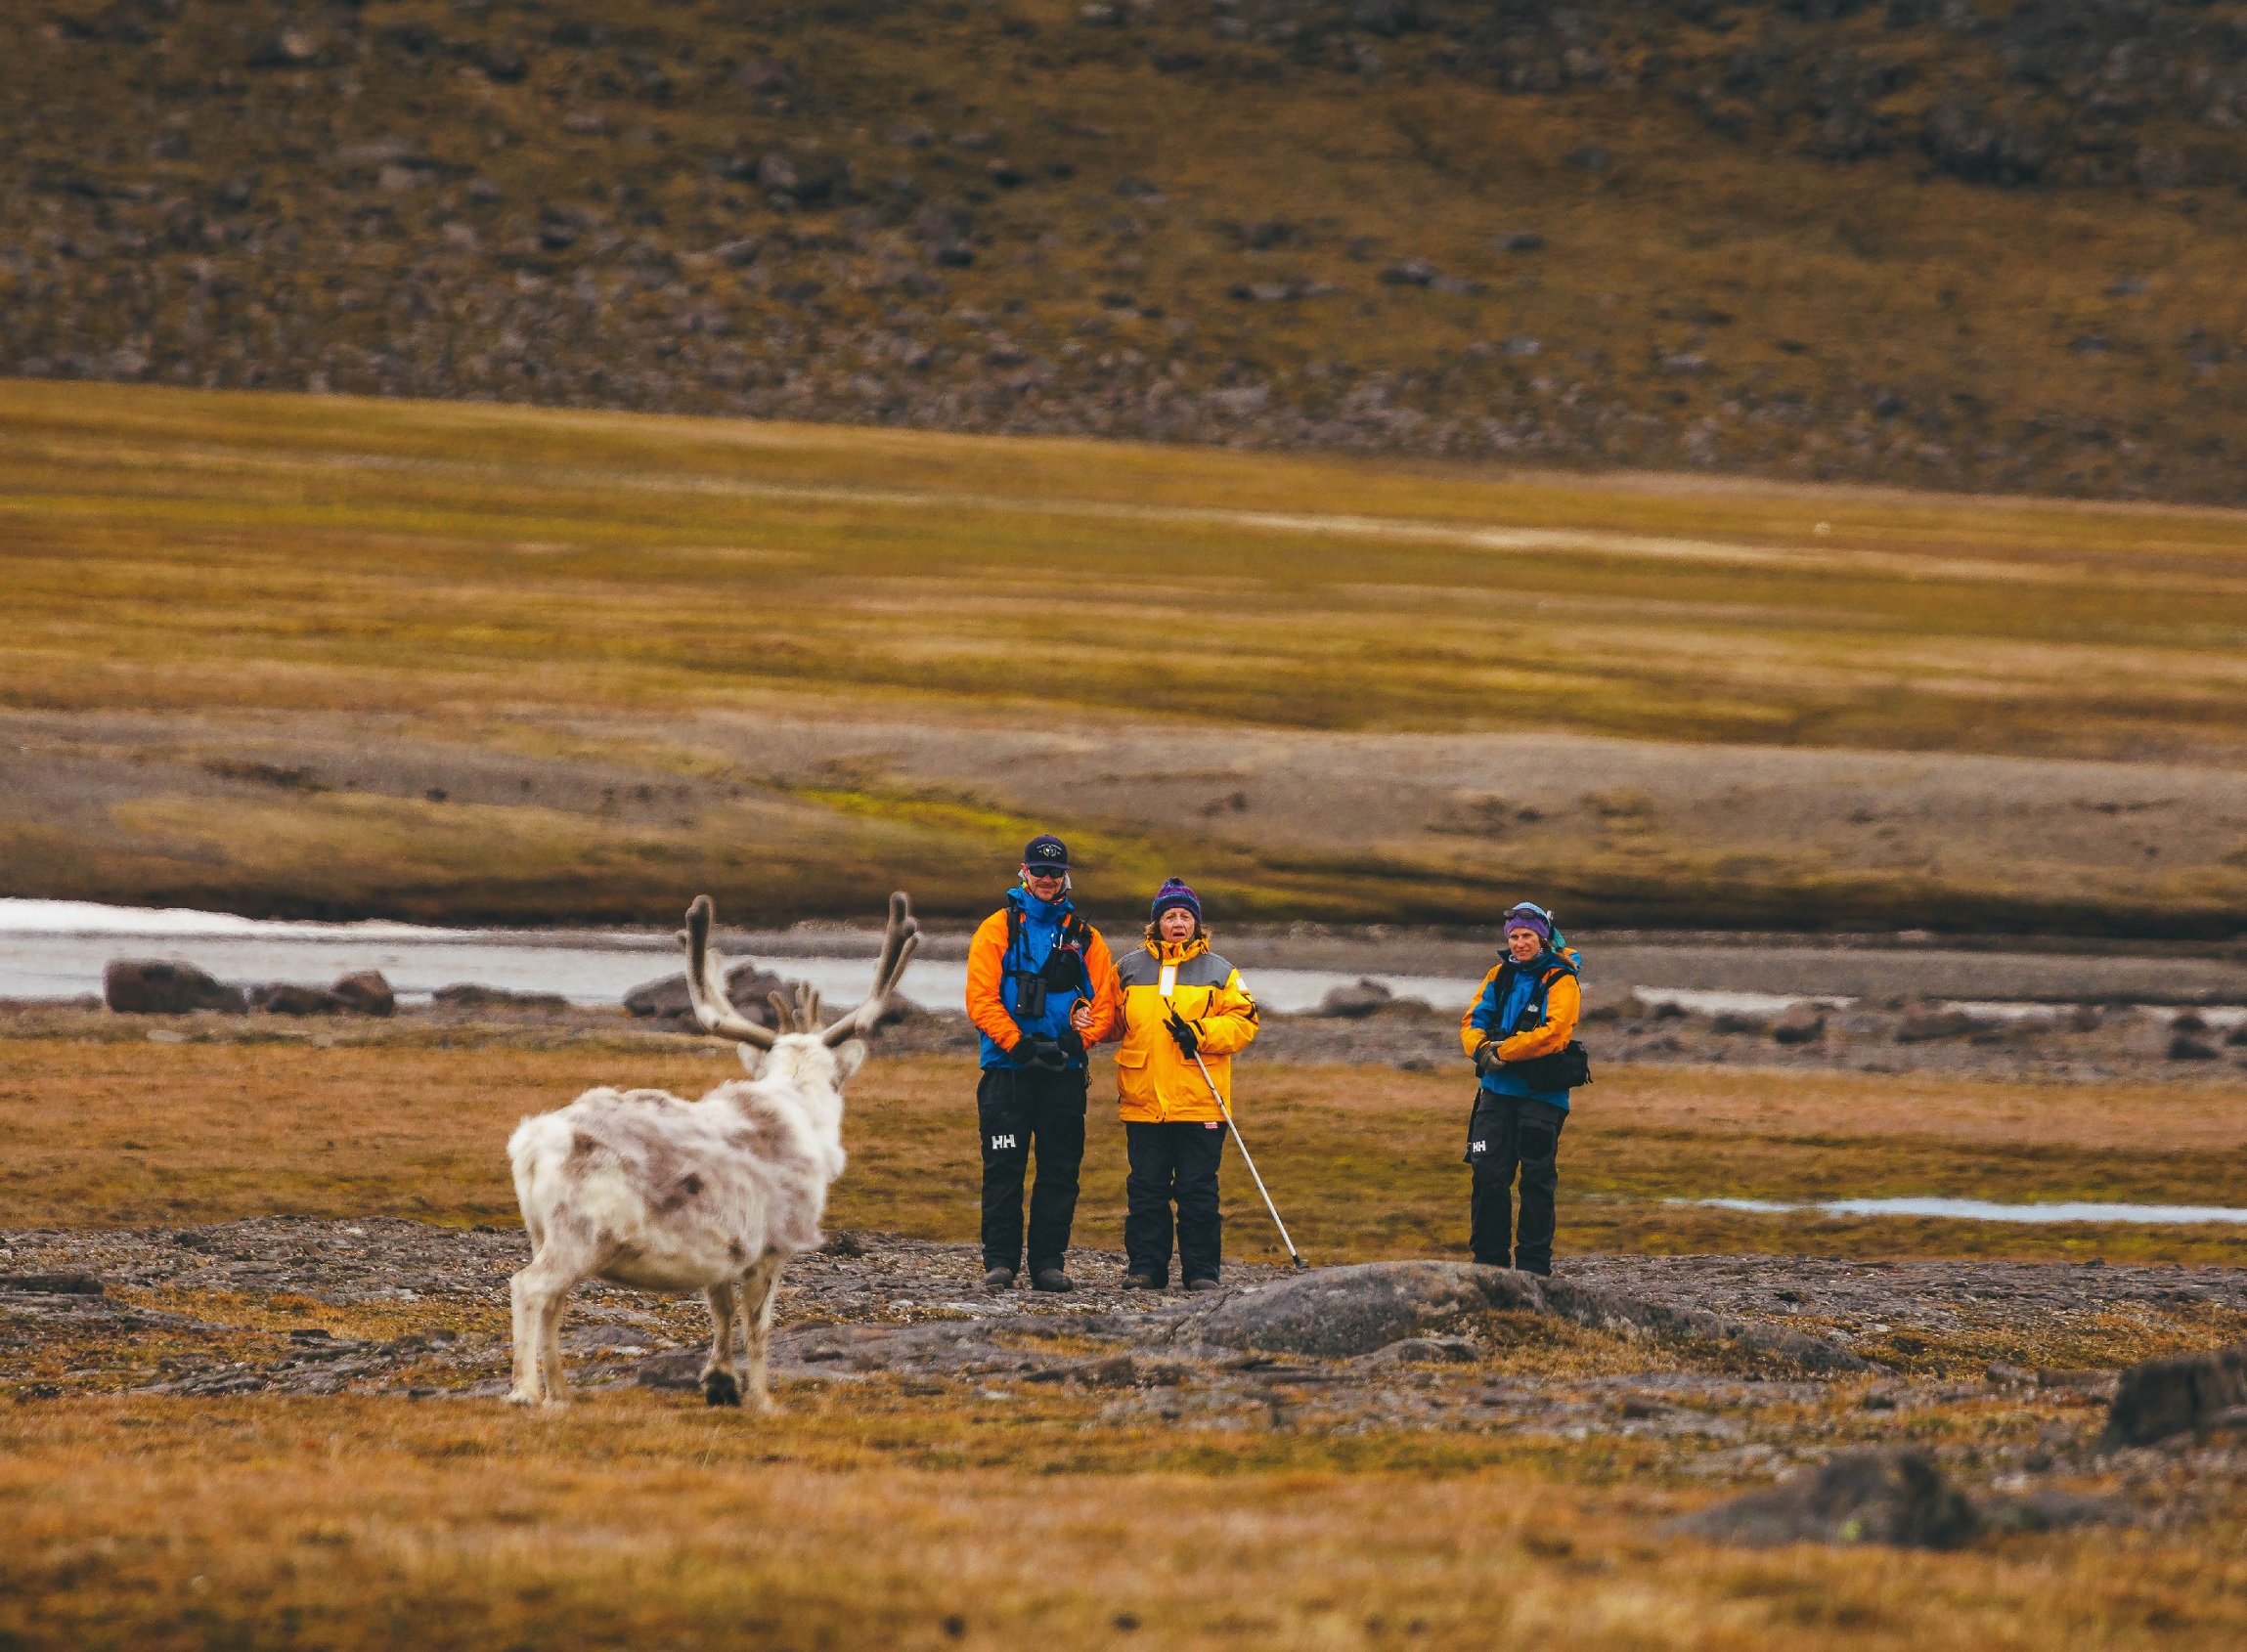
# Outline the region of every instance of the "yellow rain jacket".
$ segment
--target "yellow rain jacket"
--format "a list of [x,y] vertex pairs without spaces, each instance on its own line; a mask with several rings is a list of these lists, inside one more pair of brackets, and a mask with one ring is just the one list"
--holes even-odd
[[1152,940],[1119,960],[1118,974],[1123,989],[1122,1043],[1116,1054],[1121,1118],[1126,1122],[1213,1122],[1224,1117],[1194,1061],[1181,1050],[1166,1024],[1173,1010],[1197,1031],[1203,1064],[1230,1105],[1230,1056],[1252,1043],[1257,1029],[1257,1011],[1236,969],[1210,949],[1206,936],[1180,945]]

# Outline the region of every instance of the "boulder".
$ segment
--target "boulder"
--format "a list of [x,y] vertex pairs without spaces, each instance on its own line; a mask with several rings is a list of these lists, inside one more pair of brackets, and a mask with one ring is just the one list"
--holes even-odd
[[187,1014],[200,1009],[232,1014],[244,1014],[247,1006],[243,993],[187,963],[162,960],[114,960],[105,968],[104,1001],[112,1012],[134,1014]]
[[761,157],[757,171],[757,182],[771,194],[784,196],[802,203],[824,200],[839,192],[848,178],[848,163],[843,157],[829,153],[771,152]]
[[40,1294],[98,1296],[106,1294],[106,1285],[97,1276],[81,1272],[0,1274],[0,1290]]
[[1385,985],[1368,978],[1362,978],[1353,984],[1333,988],[1324,995],[1314,1014],[1324,1018],[1357,1019],[1372,1015],[1392,1002],[1392,994]]
[[2111,1405],[2101,1445],[2108,1448],[2151,1445],[2174,1436],[2247,1420],[2247,1343],[2239,1343],[2205,1354],[2178,1356],[2146,1362],[2124,1370]]
[[1970,1501],[1946,1480],[1927,1454],[1907,1448],[1851,1453],[1799,1472],[1774,1486],[1742,1495],[1670,1523],[1671,1532],[1758,1548],[1799,1543],[1849,1544],[1870,1543],[1937,1549],[1958,1547],[1977,1534],[1981,1523]]
[[487,45],[479,56],[479,65],[488,78],[496,82],[511,84],[522,81],[528,74],[529,65],[523,54],[511,44],[495,42]]
[[377,971],[369,970],[348,974],[339,978],[329,990],[349,1012],[374,1017],[389,1017],[396,1011],[395,995],[385,978]]
[[[680,1022],[691,1027],[696,1023],[683,971],[641,984],[624,995],[623,1004],[635,1018]],[[789,982],[750,962],[735,965],[727,973],[726,987],[730,1001],[744,1017],[768,1027],[776,1023],[769,999],[771,993],[789,990]]]
[[2180,1031],[2174,1033],[2166,1049],[2166,1058],[2171,1061],[2214,1061],[2220,1059],[2220,1052],[2216,1047],[2189,1032]]
[[1760,1034],[1767,1030],[1769,1022],[1762,1018],[1740,1012],[1720,1012],[1711,1019],[1710,1029],[1715,1034]]
[[1975,1029],[1972,1020],[1962,1011],[1927,1005],[1917,1005],[1907,1008],[1894,1034],[1897,1042],[1907,1044],[1935,1041],[1968,1035]]
[[250,1006],[268,1014],[299,1017],[342,1014],[349,1012],[350,1006],[334,993],[319,988],[289,983],[255,987],[249,995]]
[[[432,995],[433,1002],[449,1008],[463,1009],[510,1007],[519,1008],[557,1009],[567,1008],[568,1000],[559,993],[524,992],[473,983],[454,983],[437,989]],[[679,978],[683,992],[683,975]]]
[[1482,1350],[1466,1338],[1453,1336],[1417,1336],[1394,1342],[1361,1359],[1360,1364],[1368,1368],[1385,1368],[1397,1365],[1426,1364],[1457,1364],[1474,1363],[1482,1358]]
[[1326,1356],[1365,1355],[1405,1340],[1454,1333],[1492,1312],[1540,1311],[1544,1304],[1533,1276],[1463,1262],[1405,1260],[1314,1270],[1269,1285],[1231,1293],[1191,1322],[1190,1339],[1221,1347]]
[[1466,1262],[1416,1260],[1312,1270],[1277,1282],[1224,1293],[1209,1307],[1176,1321],[1167,1339],[1179,1344],[1334,1357],[1368,1355],[1397,1343],[1467,1336],[1488,1314],[1540,1312],[1629,1338],[1661,1334],[1770,1353],[1811,1371],[1863,1371],[1868,1363],[1834,1344],[1790,1328],[1754,1325],[1702,1310],[1679,1310],[1576,1283]]
[[655,1355],[641,1363],[638,1370],[637,1381],[639,1386],[665,1391],[681,1392],[696,1390],[702,1387],[701,1371],[709,1357],[706,1350],[692,1349]]
[[1799,1004],[1786,1011],[1771,1028],[1771,1035],[1775,1042],[1784,1046],[1797,1046],[1818,1042],[1824,1038],[1827,1025],[1825,1012],[1814,1004]]

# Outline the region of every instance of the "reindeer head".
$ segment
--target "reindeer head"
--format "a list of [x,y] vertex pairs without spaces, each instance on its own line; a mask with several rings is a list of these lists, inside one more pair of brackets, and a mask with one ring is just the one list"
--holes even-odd
[[724,960],[709,946],[714,909],[709,895],[698,895],[688,909],[680,938],[688,955],[687,983],[696,1018],[709,1033],[736,1040],[743,1063],[753,1076],[786,1077],[837,1092],[866,1058],[866,1046],[859,1040],[877,1023],[918,944],[919,932],[904,891],[892,893],[887,933],[871,994],[855,1010],[822,1028],[817,991],[800,983],[792,996],[776,991],[770,996],[776,1025],[770,1028],[739,1014],[730,1003],[724,986]]

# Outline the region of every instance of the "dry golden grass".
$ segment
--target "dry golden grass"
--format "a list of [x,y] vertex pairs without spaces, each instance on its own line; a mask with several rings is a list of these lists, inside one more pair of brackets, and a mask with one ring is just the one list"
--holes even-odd
[[[1477,1647],[1520,1637],[1564,1647],[2087,1647],[2135,1642],[2225,1647],[2247,1631],[2230,1493],[2183,1527],[1990,1541],[1963,1554],[1714,1551],[1660,1534],[1661,1519],[1717,1494],[1698,1440],[1325,1426],[1309,1403],[1294,1426],[1174,1426],[1072,1388],[1013,1384],[1005,1397],[878,1379],[783,1385],[784,1416],[761,1420],[637,1389],[595,1391],[563,1415],[518,1413],[488,1400],[90,1397],[14,1405],[0,1418],[0,1642],[13,1646],[994,1646]],[[334,1046],[74,1038],[59,1016],[42,1035],[0,1040],[0,1127],[14,1144],[0,1190],[12,1225],[201,1221],[279,1211],[509,1220],[500,1143],[515,1117],[597,1082],[662,1082],[691,1095],[733,1068],[683,1041],[616,1034],[542,1049],[522,1030],[363,1028]],[[2028,1162],[2058,1181],[2112,1167],[2166,1195],[2195,1171],[2113,1133],[2112,1108],[2171,1106],[2198,1163],[2236,1153],[2238,1097],[2217,1091],[2130,1096],[1898,1078],[1621,1068],[1588,1092],[1565,1147],[1565,1188],[1628,1190],[1566,1206],[1564,1246],[1672,1236],[1651,1199],[1679,1192],[1793,1187],[1832,1167],[1908,1180],[1948,1161],[1957,1191],[1991,1191]],[[1455,1248],[1462,1221],[1456,1082],[1379,1068],[1245,1067],[1242,1113],[1305,1242],[1321,1261]],[[856,1083],[832,1225],[967,1238],[974,1224],[966,1062],[877,1059]],[[505,1337],[496,1304],[322,1306],[283,1294],[126,1290],[127,1298],[235,1326],[197,1355],[271,1359],[309,1313],[343,1335],[388,1336],[442,1321],[480,1340]],[[1566,1386],[1650,1369],[1654,1349],[1537,1325],[1492,1354],[1486,1370]],[[1983,1453],[2083,1425],[2085,1412],[1995,1397],[1912,1414],[1909,1438]],[[1919,1231],[1732,1221],[1684,1237],[1727,1244],[1957,1252],[1987,1240],[1953,1224]],[[1848,1384],[1813,1403],[1777,1395],[1739,1413],[1753,1439],[1833,1446],[1895,1432]],[[72,1375],[80,1392],[148,1381],[179,1337],[160,1328],[117,1348],[58,1341],[18,1377]],[[1113,1243],[1121,1155],[1096,1099],[1079,1239]],[[2147,1328],[2119,1319],[2075,1325],[2039,1357],[2089,1365],[2133,1357]],[[1993,1356],[1964,1337],[1897,1352],[1909,1368],[1957,1374]],[[1229,1243],[1236,1253],[1269,1252],[1236,1169]],[[2164,1346],[2202,1345],[2224,1330],[2181,1316],[2160,1328]],[[2002,1235],[1991,1250],[2041,1255],[2053,1241]],[[2179,1255],[2236,1259],[2191,1240]]]
[[1088,1422],[1083,1403],[1033,1395],[951,1413],[863,1388],[845,1395],[797,1390],[788,1417],[760,1422],[632,1392],[599,1397],[560,1417],[505,1415],[497,1406],[390,1402],[98,1402],[0,1415],[0,1496],[12,1537],[0,1558],[0,1629],[17,1646],[556,1646],[726,1644],[758,1647],[1070,1646],[1481,1647],[1521,1636],[1565,1647],[1680,1647],[1734,1652],[1816,1642],[1897,1648],[2093,1647],[2159,1634],[2162,1645],[2225,1647],[2247,1630],[2229,1543],[2178,1533],[2014,1540],[1961,1555],[1832,1551],[1719,1552],[1654,1536],[1654,1522],[1696,1497],[1635,1481],[1627,1454],[1569,1481],[1469,1446],[1375,1435],[1348,1447],[1266,1433],[1194,1437]]
[[[12,383],[0,386],[1,478],[18,621],[0,664],[0,689],[18,706],[330,707],[458,716],[465,696],[524,708],[721,707],[771,689],[1051,704],[1312,727],[1561,727],[1672,738],[1978,750],[2131,751],[2184,730],[2227,748],[2239,740],[2242,676],[2233,642],[2247,620],[2247,531],[2234,514],[1688,485],[1624,488],[1456,468],[548,412]],[[1211,623],[1166,641],[1164,670],[1147,673],[1143,635],[1184,604]],[[1527,602],[1544,618],[1493,650],[1490,628]]]
[[[11,598],[0,674],[24,784],[0,811],[0,890],[276,911],[643,921],[700,887],[771,917],[836,909],[844,868],[877,865],[940,913],[988,911],[987,866],[1054,822],[1086,846],[1091,897],[1117,900],[1186,865],[1231,914],[1442,922],[1501,909],[1524,879],[1615,921],[2078,927],[2116,923],[2227,934],[2247,883],[2220,771],[2247,733],[2247,526],[2228,513],[1678,483],[1616,485],[1450,467],[507,409],[0,383],[0,570]],[[1205,800],[1239,788],[1239,751],[1159,798],[1036,797],[1003,753],[978,763],[976,729],[1045,730],[1096,747],[1126,717],[1134,733],[1290,729],[1329,737],[1544,730],[1706,745],[2213,760],[2186,790],[2097,831],[2104,796],[2037,796],[2035,853],[1972,809],[1862,826],[1755,820],[1874,782],[1741,769],[1742,804],[1600,795],[1535,826],[1485,795],[1435,795],[1323,836],[1266,812],[1219,820]],[[873,734],[889,718],[967,753],[939,773],[912,772]],[[737,734],[779,713],[821,722],[791,757]],[[1323,783],[1341,787],[1359,758],[1338,746]]]
[[[2239,1262],[2247,1238],[2223,1228],[2037,1228],[1926,1220],[1773,1218],[1666,1202],[1717,1196],[1795,1200],[1906,1195],[2239,1204],[2236,1153],[2247,1135],[2237,1087],[2119,1090],[1869,1075],[1616,1066],[1585,1093],[1564,1139],[1564,1249],[1756,1250]],[[14,1226],[203,1223],[276,1211],[330,1216],[379,1213],[451,1223],[515,1221],[503,1143],[516,1121],[596,1084],[653,1084],[695,1096],[739,1069],[680,1040],[592,1039],[541,1050],[502,1033],[442,1049],[422,1031],[353,1044],[86,1042],[60,1038],[0,1041],[0,1122],[14,1146],[0,1183]],[[1456,1078],[1374,1067],[1272,1065],[1243,1068],[1240,1117],[1300,1246],[1322,1263],[1464,1251],[1466,1085]],[[829,1225],[961,1241],[976,1234],[973,1063],[961,1058],[876,1059],[854,1086],[846,1134],[853,1165],[835,1191]],[[1110,1068],[1096,1064],[1079,1240],[1114,1248],[1120,1235],[1124,1166]],[[1229,1245],[1245,1258],[1285,1260],[1251,1186],[1236,1166],[1226,1185]]]

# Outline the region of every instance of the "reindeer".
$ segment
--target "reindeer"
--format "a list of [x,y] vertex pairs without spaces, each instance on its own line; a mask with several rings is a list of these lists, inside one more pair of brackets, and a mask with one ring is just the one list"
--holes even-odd
[[731,1366],[737,1322],[746,1326],[746,1392],[752,1410],[770,1412],[766,1355],[776,1287],[787,1257],[817,1245],[827,1189],[843,1170],[842,1088],[867,1055],[859,1036],[875,1026],[919,942],[906,894],[892,894],[887,934],[872,991],[861,1006],[821,1030],[815,991],[771,994],[777,1026],[771,1030],[737,1012],[726,996],[724,963],[710,947],[713,902],[699,895],[686,913],[687,980],[694,1013],[706,1031],[735,1041],[753,1079],[727,1081],[692,1103],[659,1090],[595,1088],[558,1110],[523,1119],[508,1141],[508,1156],[534,1257],[511,1281],[514,1372],[509,1404],[563,1403],[567,1394],[558,1333],[565,1297],[586,1279],[661,1292],[700,1291],[710,1307],[714,1343],[701,1379],[710,1406],[741,1406],[744,1388]]

